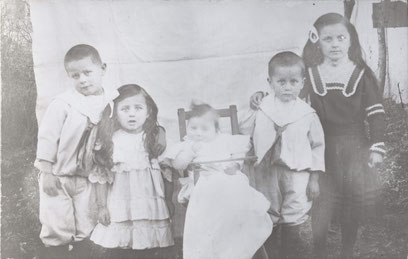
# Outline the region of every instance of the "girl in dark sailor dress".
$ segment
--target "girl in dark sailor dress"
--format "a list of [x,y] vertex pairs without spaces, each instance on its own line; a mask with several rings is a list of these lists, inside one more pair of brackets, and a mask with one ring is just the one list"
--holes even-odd
[[[309,97],[312,107],[316,110],[324,129],[326,149],[325,153],[326,171],[320,178],[320,197],[315,201],[312,212],[312,226],[316,258],[327,258],[327,235],[329,223],[332,215],[336,213],[340,218],[342,237],[342,258],[352,258],[353,249],[357,236],[358,228],[362,219],[370,210],[366,209],[375,206],[380,191],[380,187],[375,167],[382,162],[384,153],[384,110],[381,100],[381,96],[375,76],[362,57],[361,48],[355,28],[349,21],[339,14],[331,13],[324,15],[317,19],[309,35],[309,39],[304,48],[303,57],[308,70],[305,87],[302,92],[303,97]],[[365,133],[364,126],[366,120],[369,126],[369,136]]]

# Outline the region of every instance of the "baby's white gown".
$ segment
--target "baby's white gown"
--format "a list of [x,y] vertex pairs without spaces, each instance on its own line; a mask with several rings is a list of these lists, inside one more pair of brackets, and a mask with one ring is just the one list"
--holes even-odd
[[[199,181],[195,184],[187,209],[184,231],[183,254],[184,259],[250,259],[266,240],[272,231],[273,224],[267,212],[270,206],[269,202],[261,193],[250,187],[248,179],[240,170],[234,175],[227,175],[223,170],[229,163],[219,163],[215,164],[205,164],[201,165]],[[244,155],[249,149],[249,136],[219,134],[213,141],[204,143],[195,161],[209,161],[227,159],[238,154]],[[187,141],[180,143],[180,147],[189,145]]]

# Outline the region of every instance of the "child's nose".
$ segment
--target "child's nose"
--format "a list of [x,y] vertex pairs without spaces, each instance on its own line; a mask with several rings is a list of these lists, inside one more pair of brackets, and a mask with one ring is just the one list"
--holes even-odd
[[332,47],[338,47],[339,45],[339,40],[335,39],[332,41]]
[[81,83],[85,83],[86,81],[86,76],[84,74],[80,74],[79,80]]
[[134,117],[136,114],[136,110],[134,109],[130,109],[128,113],[129,116]]

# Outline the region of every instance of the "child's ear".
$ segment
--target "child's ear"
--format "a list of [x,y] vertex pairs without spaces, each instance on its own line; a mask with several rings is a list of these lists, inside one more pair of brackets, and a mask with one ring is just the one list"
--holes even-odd
[[106,63],[102,63],[101,66],[101,68],[104,74],[106,72],[107,64]]
[[267,79],[268,84],[269,83],[271,83],[271,80],[269,76]]

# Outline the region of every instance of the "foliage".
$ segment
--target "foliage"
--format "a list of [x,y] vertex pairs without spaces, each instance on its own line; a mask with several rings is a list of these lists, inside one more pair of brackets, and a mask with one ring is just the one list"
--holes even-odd
[[404,109],[401,104],[397,104],[390,99],[389,99],[384,102],[386,113],[386,142],[387,152],[384,163],[380,171],[384,182],[386,191],[385,194],[386,202],[391,210],[397,210],[401,212],[408,211],[408,109]]

